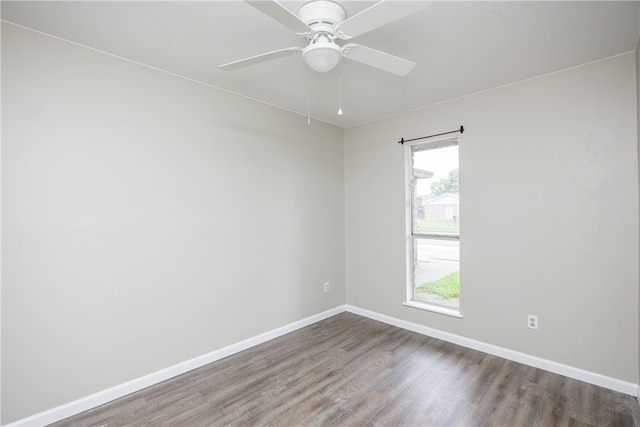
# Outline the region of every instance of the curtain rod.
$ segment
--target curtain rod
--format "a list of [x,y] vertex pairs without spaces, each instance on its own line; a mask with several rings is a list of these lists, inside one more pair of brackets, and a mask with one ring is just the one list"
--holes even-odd
[[406,140],[402,137],[400,141],[397,142],[404,145],[405,142],[409,142],[418,140],[423,139],[430,138],[443,135],[454,133],[463,133],[465,128],[461,125],[459,129],[457,130],[442,133],[430,135],[428,136],[420,137]]

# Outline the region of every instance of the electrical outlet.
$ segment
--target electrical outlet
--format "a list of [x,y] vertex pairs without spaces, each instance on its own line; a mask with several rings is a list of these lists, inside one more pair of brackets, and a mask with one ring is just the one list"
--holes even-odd
[[325,282],[324,285],[324,292],[329,292],[329,282]]
[[529,328],[534,329],[538,329],[538,317],[535,315],[528,315],[528,321],[527,319],[528,326]]

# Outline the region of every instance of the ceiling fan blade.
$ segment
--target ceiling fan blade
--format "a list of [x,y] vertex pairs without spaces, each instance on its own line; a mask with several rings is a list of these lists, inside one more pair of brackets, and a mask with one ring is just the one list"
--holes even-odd
[[350,43],[342,47],[345,58],[400,76],[405,76],[417,65],[413,62],[384,52],[356,44]]
[[273,19],[296,33],[303,33],[312,32],[311,28],[291,12],[275,0],[265,1],[267,0],[246,0],[247,3],[257,9],[269,16]]
[[353,38],[387,24],[420,11],[430,6],[431,2],[423,0],[403,1],[383,0],[352,16],[341,23],[337,27],[338,32],[349,38]]
[[291,55],[302,50],[298,47],[291,47],[283,49],[262,54],[250,57],[236,61],[221,65],[220,64],[220,68],[226,71],[230,71],[260,63],[283,57]]

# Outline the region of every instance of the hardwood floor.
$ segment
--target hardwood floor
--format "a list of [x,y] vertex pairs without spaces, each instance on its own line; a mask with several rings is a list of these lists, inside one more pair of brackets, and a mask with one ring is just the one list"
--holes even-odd
[[637,400],[633,397],[391,326],[349,313],[336,316],[94,409],[54,424],[54,426],[236,426],[259,425],[282,426],[340,426],[560,426],[583,427],[591,426],[640,427],[640,407]]

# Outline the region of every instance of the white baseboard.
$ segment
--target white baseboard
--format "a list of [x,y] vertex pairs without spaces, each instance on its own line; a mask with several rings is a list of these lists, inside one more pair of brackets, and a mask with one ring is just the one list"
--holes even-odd
[[98,406],[195,369],[250,348],[341,313],[345,311],[345,306],[340,306],[242,341],[198,357],[177,364],[150,374],[113,387],[74,401],[8,424],[9,427],[27,427],[42,426],[53,423]]
[[344,305],[323,312],[209,353],[186,361],[66,404],[11,423],[8,427],[42,426],[53,423],[153,385],[263,343],[346,311],[391,325],[497,356],[599,386],[640,398],[639,385],[522,353],[435,329],[350,305]]
[[456,344],[527,365],[599,386],[633,396],[639,397],[639,385],[555,362],[479,341],[424,326],[353,306],[347,305],[346,311],[391,325]]

